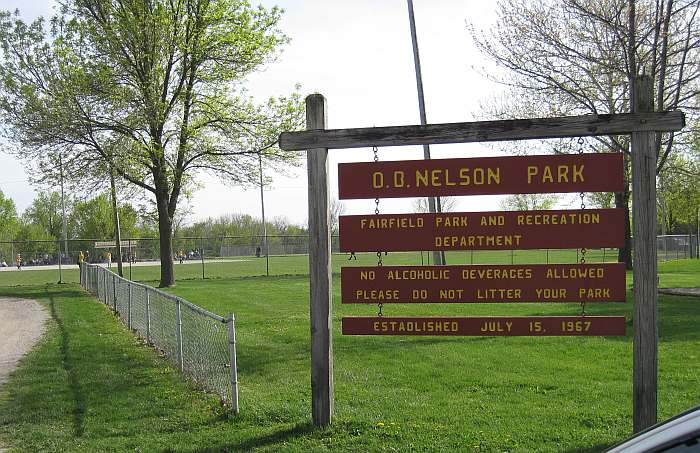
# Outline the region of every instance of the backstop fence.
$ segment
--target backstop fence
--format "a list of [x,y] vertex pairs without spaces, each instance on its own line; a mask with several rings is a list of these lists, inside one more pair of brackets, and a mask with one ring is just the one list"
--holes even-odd
[[94,295],[114,312],[127,327],[149,344],[157,348],[201,389],[220,395],[223,402],[230,404],[234,413],[238,413],[238,394],[235,337],[235,319],[233,313],[227,319],[210,312],[181,298],[148,286],[122,278],[104,267],[83,263],[80,268],[80,285]]

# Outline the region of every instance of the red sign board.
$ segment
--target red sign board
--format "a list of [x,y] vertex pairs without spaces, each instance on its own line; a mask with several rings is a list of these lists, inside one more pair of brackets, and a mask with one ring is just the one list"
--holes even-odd
[[608,264],[549,264],[501,265],[417,266],[343,267],[341,271],[342,303],[451,303],[572,302],[625,301],[625,267],[623,263]]
[[621,247],[624,243],[624,211],[620,209],[589,209],[585,210],[509,211],[429,214],[399,214],[339,216],[340,248],[341,252],[448,250],[493,250]]
[[342,334],[347,335],[396,335],[419,336],[624,336],[626,332],[625,318],[621,316],[561,316],[559,317],[346,317],[342,318]]
[[619,192],[624,189],[622,153],[606,153],[602,154],[521,156],[523,157],[495,157],[354,163],[339,163],[339,199],[348,199],[470,195],[538,193],[593,192]]

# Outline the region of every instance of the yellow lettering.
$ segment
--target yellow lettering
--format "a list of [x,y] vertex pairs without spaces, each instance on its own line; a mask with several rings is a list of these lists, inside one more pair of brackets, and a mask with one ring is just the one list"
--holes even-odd
[[531,184],[532,182],[532,177],[536,176],[538,173],[538,168],[535,166],[528,166],[527,171],[528,180],[528,184]]

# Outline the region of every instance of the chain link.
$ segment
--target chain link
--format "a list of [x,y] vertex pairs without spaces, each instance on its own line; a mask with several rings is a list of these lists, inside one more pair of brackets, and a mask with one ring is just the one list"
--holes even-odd
[[[579,146],[578,149],[578,154],[582,156],[584,152],[583,150],[583,146],[585,143],[584,137],[579,137],[577,142]],[[586,248],[582,247],[580,250],[580,257],[579,261],[582,265],[586,263]],[[581,209],[582,210],[586,209],[585,198],[585,193],[580,191]],[[586,316],[585,305],[585,301],[583,300],[579,303],[581,303],[581,316]]]
[[[376,252],[377,260],[377,266],[379,267],[383,266],[382,254],[380,250]],[[374,146],[372,147],[373,155],[373,159],[375,163],[379,161],[378,151],[378,147]],[[375,215],[379,215],[379,207],[380,199],[376,197],[374,201],[375,203]],[[377,303],[378,311],[377,316],[382,317],[383,315],[382,311],[383,305],[382,301]]]

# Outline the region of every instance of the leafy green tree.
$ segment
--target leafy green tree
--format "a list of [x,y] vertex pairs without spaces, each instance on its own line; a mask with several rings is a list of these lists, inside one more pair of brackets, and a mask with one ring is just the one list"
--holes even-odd
[[[38,226],[44,230],[47,234],[55,239],[62,239],[63,223],[61,199],[60,192],[39,192],[33,202],[25,211],[22,216],[25,223],[30,223]],[[66,206],[67,214],[69,214],[71,207],[70,201]],[[71,237],[72,225],[68,225],[69,232],[68,237]]]
[[[10,241],[14,239],[19,227],[19,220],[17,216],[15,204],[11,198],[5,196],[1,190],[0,193],[0,241]],[[12,255],[13,249],[12,245],[8,243],[0,244],[0,261],[4,260],[11,263],[13,259]]]
[[520,211],[535,210],[545,210],[553,208],[559,198],[554,194],[514,194],[508,196],[501,201],[500,206],[505,210],[516,210]]
[[48,254],[50,258],[57,250],[58,244],[57,239],[48,232],[43,226],[33,223],[22,223],[15,238],[15,253],[20,253],[25,264],[33,260],[42,259]]
[[592,193],[587,193],[585,196],[586,201],[589,206],[595,208],[604,209],[613,208],[614,202],[614,194],[609,192],[594,192]]
[[257,155],[265,157],[268,167],[282,168],[297,162],[296,155],[276,148],[278,132],[298,128],[302,121],[302,105],[297,95],[257,104],[244,94],[243,80],[273,58],[286,39],[277,28],[281,13],[279,9],[252,8],[246,1],[233,0],[65,0],[60,15],[52,19],[49,37],[41,19],[29,25],[8,13],[0,14],[0,108],[5,114],[7,136],[18,145],[17,153],[46,169],[56,169],[56,153],[63,152],[66,173],[87,187],[111,172],[152,195],[157,207],[161,265],[161,287],[174,284],[172,236],[180,195],[203,173],[214,174],[233,184],[250,184],[257,179]]
[[664,234],[686,234],[695,230],[700,202],[700,159],[678,154],[670,157],[665,167],[659,175],[657,195],[660,232]]
[[[102,194],[89,200],[75,203],[72,215],[72,220],[75,226],[75,230],[77,237],[81,238],[102,240],[112,238],[114,230],[114,218],[112,214],[112,205],[106,194]],[[122,203],[119,207],[119,211],[120,221],[123,237],[129,238],[137,236],[137,228],[138,218],[137,211],[129,204]]]
[[16,208],[13,200],[5,196],[3,192],[0,189],[0,240],[11,240],[16,233],[19,226],[19,220],[17,216]]

